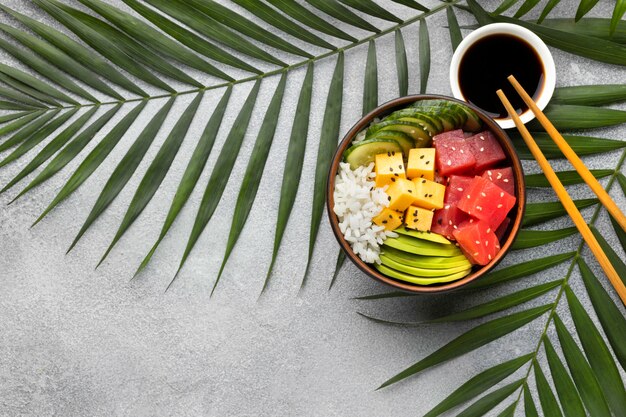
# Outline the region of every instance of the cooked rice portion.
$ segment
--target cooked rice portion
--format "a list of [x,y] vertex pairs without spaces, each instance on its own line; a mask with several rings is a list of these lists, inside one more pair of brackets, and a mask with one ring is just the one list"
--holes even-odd
[[341,163],[336,179],[334,193],[334,212],[338,216],[340,229],[346,239],[350,244],[354,252],[366,263],[380,263],[380,247],[387,237],[394,237],[398,235],[391,231],[386,231],[383,227],[372,223],[372,218],[379,214],[382,209],[388,205],[388,198],[384,188],[375,188],[375,181],[374,162],[367,166],[362,166],[353,171],[348,163]]

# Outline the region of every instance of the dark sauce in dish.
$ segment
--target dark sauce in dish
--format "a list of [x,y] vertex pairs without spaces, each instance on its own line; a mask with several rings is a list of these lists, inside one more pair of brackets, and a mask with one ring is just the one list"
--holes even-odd
[[495,118],[507,118],[508,114],[495,92],[501,88],[519,115],[529,109],[506,78],[512,73],[525,90],[536,100],[540,93],[544,83],[544,70],[542,62],[534,48],[522,39],[516,36],[505,34],[493,34],[480,39],[470,46],[461,59],[459,69],[459,83],[462,95],[466,100],[482,109]]

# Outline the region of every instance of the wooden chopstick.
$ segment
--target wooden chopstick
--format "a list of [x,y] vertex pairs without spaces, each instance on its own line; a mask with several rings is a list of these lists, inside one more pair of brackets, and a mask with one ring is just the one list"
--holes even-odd
[[533,112],[538,120],[561,151],[566,157],[587,184],[597,196],[603,205],[625,232],[626,230],[626,217],[602,186],[593,175],[580,158],[569,145],[558,131],[515,78],[512,74],[507,78],[526,104]]
[[502,90],[498,90],[497,94],[513,120],[523,139],[544,173],[549,182],[569,215],[578,229],[602,268],[624,304],[626,306],[626,287],[589,228],[587,224],[563,185],[559,179],[546,158],[506,97]]

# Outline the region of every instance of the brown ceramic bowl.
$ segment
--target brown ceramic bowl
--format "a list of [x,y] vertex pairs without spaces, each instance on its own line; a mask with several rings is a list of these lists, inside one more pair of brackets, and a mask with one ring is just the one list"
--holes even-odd
[[[478,279],[493,269],[509,250],[520,228],[524,213],[526,197],[523,170],[519,158],[511,141],[506,133],[491,117],[475,106],[447,96],[431,95],[411,95],[392,100],[378,107],[359,120],[349,131],[340,143],[332,160],[327,185],[327,209],[332,229],[342,249],[350,260],[361,270],[374,279],[406,292],[419,293],[437,293],[456,289]],[[492,131],[502,147],[507,157],[507,164],[512,167],[516,185],[515,194],[517,202],[508,215],[511,221],[501,243],[501,249],[493,260],[485,266],[475,266],[473,271],[468,276],[453,282],[429,285],[417,285],[392,278],[382,274],[355,255],[339,228],[337,216],[333,213],[335,178],[344,153],[358,133],[368,126],[376,118],[382,118],[394,111],[405,107],[417,101],[425,99],[440,99],[460,103],[474,110],[484,123],[485,127]]]

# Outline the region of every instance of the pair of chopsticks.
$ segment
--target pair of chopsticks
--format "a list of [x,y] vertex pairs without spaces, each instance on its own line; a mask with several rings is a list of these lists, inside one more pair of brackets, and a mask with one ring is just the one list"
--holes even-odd
[[[519,117],[502,90],[498,90],[497,94],[511,117],[525,142],[569,215],[575,224],[624,304],[626,305],[626,287],[613,266],[610,262],[576,206],[544,155]],[[608,211],[622,228],[626,232],[626,217],[578,156],[573,150],[515,78],[512,74],[508,79],[518,93],[562,152],[576,169],[579,174],[596,195]]]

